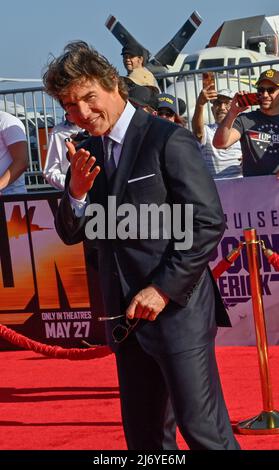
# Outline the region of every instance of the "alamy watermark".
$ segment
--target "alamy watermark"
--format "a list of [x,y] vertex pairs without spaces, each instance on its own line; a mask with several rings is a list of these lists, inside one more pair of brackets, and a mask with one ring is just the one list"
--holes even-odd
[[85,215],[90,218],[86,225],[85,230],[86,237],[90,240],[99,239],[120,239],[124,240],[129,239],[149,239],[153,240],[164,239],[174,240],[174,248],[177,250],[189,250],[193,244],[193,204],[174,204],[170,205],[166,203],[160,205],[154,204],[141,204],[137,206],[128,203],[122,204],[116,207],[116,196],[108,196],[107,203],[108,201],[107,209],[100,204],[94,203],[88,205],[85,211]]

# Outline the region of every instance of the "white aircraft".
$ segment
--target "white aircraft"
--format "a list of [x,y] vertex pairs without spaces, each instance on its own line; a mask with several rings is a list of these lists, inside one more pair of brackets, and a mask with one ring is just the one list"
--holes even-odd
[[[270,62],[277,60],[278,64],[275,68],[279,67],[279,16],[266,17],[265,15],[226,21],[212,36],[207,47],[188,55],[183,62],[180,72],[189,72],[186,77],[180,76],[177,81],[169,86],[166,91],[186,101],[187,105],[187,117],[190,122],[194,111],[197,96],[202,88],[202,73],[216,67],[224,68],[231,67],[226,73],[214,73],[216,89],[230,88],[234,92],[241,90],[253,91],[254,86],[261,71],[270,67]],[[255,65],[263,62],[267,64],[260,68]],[[207,120],[211,120],[212,116],[209,112]],[[233,66],[239,66],[236,70]],[[201,73],[197,73],[200,69]]]
[[34,82],[38,82],[42,83],[42,79],[37,79],[19,78],[6,78],[0,77],[0,82],[26,82],[30,83]]

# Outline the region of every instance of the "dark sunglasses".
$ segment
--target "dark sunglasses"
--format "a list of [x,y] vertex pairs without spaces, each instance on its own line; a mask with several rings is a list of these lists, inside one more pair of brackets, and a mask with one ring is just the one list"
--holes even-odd
[[163,116],[168,117],[173,117],[175,113],[171,111],[159,110],[158,111],[158,116],[163,117]]
[[257,93],[264,94],[265,92],[265,90],[268,94],[272,94],[279,88],[277,87],[266,87],[268,88],[262,87],[258,87],[257,89]]
[[139,321],[139,318],[135,318],[130,320],[125,316],[127,315],[116,315],[118,316],[114,316],[108,317],[110,316],[100,317],[97,319],[100,321],[108,321],[120,318],[122,318],[126,322],[117,324],[112,330],[112,335],[114,342],[119,343],[120,343],[125,340],[130,333],[135,327]]

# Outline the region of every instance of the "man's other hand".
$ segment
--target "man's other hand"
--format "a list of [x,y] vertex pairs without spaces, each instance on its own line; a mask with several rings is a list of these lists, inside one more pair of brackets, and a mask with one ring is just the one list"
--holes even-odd
[[126,312],[126,314],[129,319],[133,319],[134,317],[143,319],[151,321],[154,321],[160,313],[165,307],[169,303],[169,298],[158,288],[154,286],[150,285],[144,289],[138,292],[138,293],[132,300]]

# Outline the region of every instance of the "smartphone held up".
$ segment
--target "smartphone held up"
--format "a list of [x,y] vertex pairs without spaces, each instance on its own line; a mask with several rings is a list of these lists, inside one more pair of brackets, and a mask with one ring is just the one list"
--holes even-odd
[[259,103],[258,94],[256,93],[248,93],[244,94],[238,94],[237,97],[237,102],[240,107],[244,107],[258,105]]
[[215,82],[214,73],[212,72],[204,72],[202,75],[202,83],[203,89],[208,89],[215,90]]

